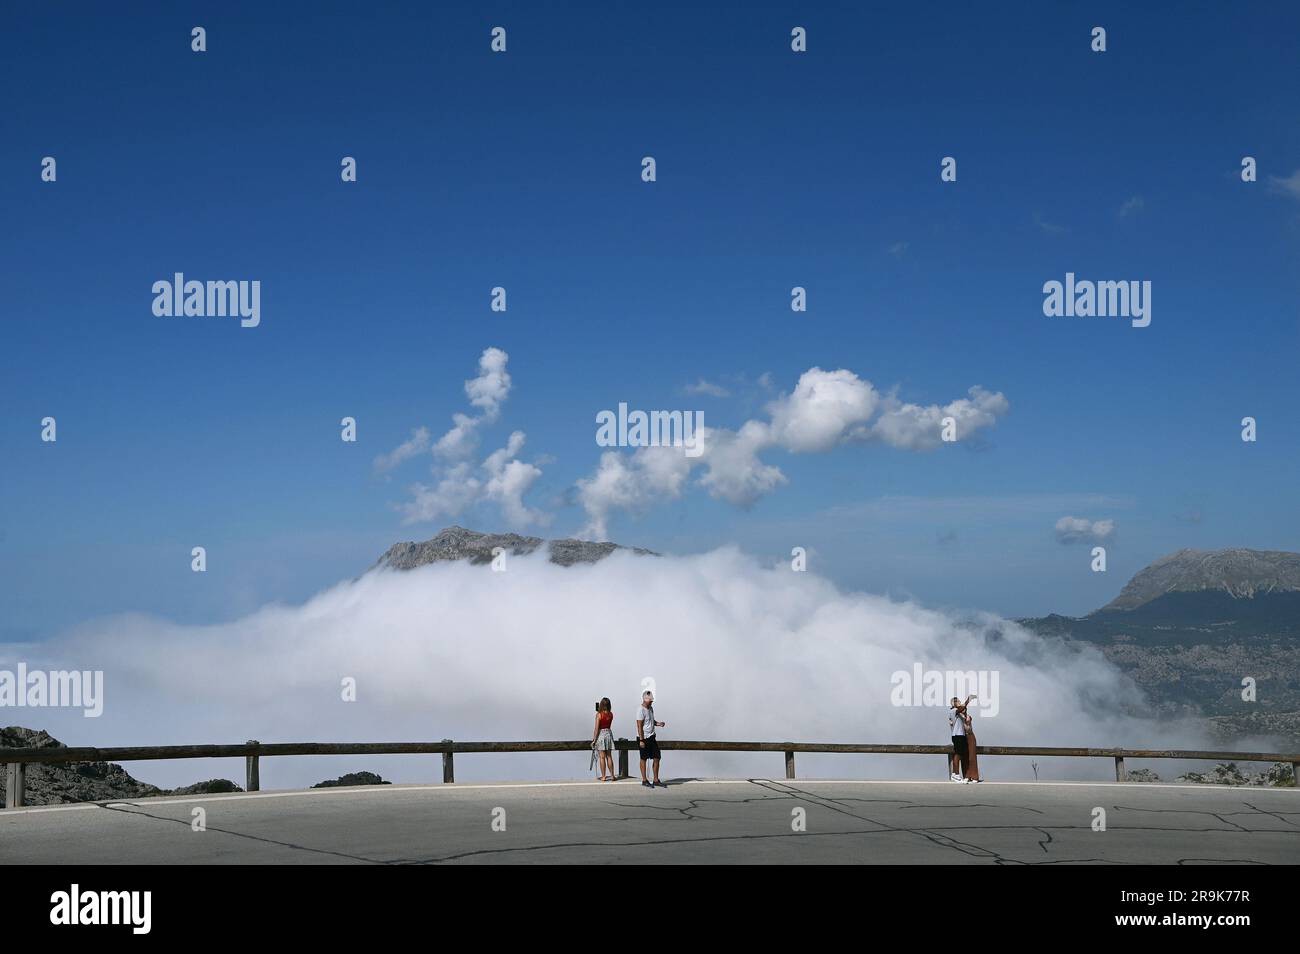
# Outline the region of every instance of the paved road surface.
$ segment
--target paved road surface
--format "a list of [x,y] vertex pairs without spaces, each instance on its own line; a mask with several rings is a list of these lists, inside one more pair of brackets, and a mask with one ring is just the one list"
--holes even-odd
[[[390,786],[194,797],[0,811],[0,863],[598,863],[649,862],[1041,864],[1099,863],[1300,863],[1300,790],[1171,785],[892,782],[753,780],[685,780],[651,791],[637,781]],[[190,825],[194,808],[205,809],[207,830],[195,833]],[[1095,807],[1106,809],[1106,832],[1092,830]],[[505,831],[492,831],[493,809],[505,808]],[[806,832],[791,830],[796,808],[806,811]]]

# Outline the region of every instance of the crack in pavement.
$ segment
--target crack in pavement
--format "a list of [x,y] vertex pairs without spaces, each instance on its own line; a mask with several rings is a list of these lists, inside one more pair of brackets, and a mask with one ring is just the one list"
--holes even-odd
[[746,804],[762,802],[774,802],[784,800],[781,798],[765,796],[758,798],[730,799],[711,799],[707,798],[687,799],[687,807],[632,804],[617,802],[606,802],[616,807],[680,813],[683,817],[679,819],[665,819],[652,816],[603,816],[592,820],[633,821],[655,821],[664,820],[683,821],[712,820],[705,816],[689,814],[705,804]]
[[[215,832],[243,839],[311,853],[329,855],[371,864],[386,864],[382,860],[367,858],[338,851],[310,847],[206,825],[203,832]],[[112,803],[95,803],[106,810],[133,817],[140,817],[177,824],[190,829],[192,823],[188,820],[156,815],[146,811],[127,811],[118,805],[140,808],[132,803],[114,802]]]
[[[840,803],[848,801],[885,802],[910,807],[908,799],[836,799],[825,797],[790,784],[766,779],[747,779],[749,783],[773,793],[776,797],[767,796],[739,799],[688,799],[686,806],[638,805],[610,802],[619,807],[671,812],[681,817],[647,816],[631,816],[617,819],[655,822],[708,820],[694,813],[704,804],[748,804],[803,799],[815,805],[878,827],[870,829],[829,832],[786,832],[766,834],[725,835],[682,838],[648,839],[621,842],[589,841],[556,843],[523,847],[517,846],[473,850],[429,858],[411,863],[434,864],[488,855],[598,847],[640,847],[808,836],[816,838],[894,833],[917,836],[937,847],[1001,864],[1025,864],[1030,863],[1007,857],[997,851],[955,837],[947,832],[968,831],[1035,831],[1045,838],[1037,844],[1046,853],[1046,844],[1055,840],[1044,828],[1013,826],[963,826],[951,828],[912,828],[896,826],[850,811]],[[1081,830],[1087,826],[1065,826],[1067,830]],[[1025,811],[1042,814],[1039,810],[1022,807]],[[997,807],[977,802],[975,807]],[[939,809],[965,806],[932,806]]]
[[[1300,811],[1294,812],[1270,812],[1249,803],[1242,803],[1255,812],[1262,815],[1275,818],[1289,825],[1295,824],[1289,819],[1281,816],[1288,815],[1300,815]],[[1226,814],[1245,814],[1247,813],[1234,813]]]
[[[1091,825],[1074,826],[1049,826],[1024,828],[1017,826],[970,826],[948,829],[856,829],[827,832],[785,832],[765,834],[708,835],[696,837],[657,838],[622,841],[577,841],[483,849],[476,849],[417,859],[393,860],[390,864],[438,864],[478,857],[518,853],[523,854],[584,848],[632,848],[746,841],[760,841],[784,838],[816,839],[895,834],[914,834],[925,836],[938,847],[951,848],[969,856],[992,860],[996,864],[1029,866],[1098,863],[1118,865],[1149,865],[1147,860],[1128,862],[1098,857],[1050,859],[1036,862],[1009,857],[1001,853],[943,834],[948,831],[1005,831],[1010,832],[1033,831],[1045,836],[1047,841],[1054,842],[1050,832],[1091,831]],[[1193,833],[1186,829],[1158,829],[1134,828],[1123,831],[1167,831],[1179,833]],[[1045,841],[1036,842],[1046,853]],[[1216,863],[1217,859],[1199,859],[1207,863]],[[1232,859],[1224,859],[1222,863],[1239,863]],[[1251,832],[1251,834],[1270,834],[1270,832]],[[1221,828],[1209,832],[1223,832]],[[1268,862],[1251,862],[1262,865]]]
[[1044,853],[1048,853],[1047,845],[1054,841],[1050,831],[1038,827],[1037,831],[1045,837],[1045,841],[1039,841],[1038,844]]
[[[803,796],[813,801],[821,807],[826,807],[858,819],[869,821],[891,831],[916,835],[939,847],[953,850],[965,855],[984,858],[991,857],[1000,863],[1007,860],[997,851],[940,834],[932,827],[911,829],[894,826],[850,812],[839,806],[841,802],[854,799],[834,799],[821,797],[788,783],[770,782],[767,784],[784,785],[786,790]],[[893,801],[900,802],[904,807],[908,806],[910,800],[898,799]],[[760,784],[756,780],[750,779],[751,783]],[[777,792],[783,789],[770,789]]]
[[[1160,808],[1139,808],[1115,804],[1112,808],[1113,812],[1128,811],[1162,814],[1186,814],[1207,815],[1214,818],[1238,831],[1245,832],[1255,831],[1223,818],[1220,813],[1211,811],[1184,809]],[[1237,815],[1246,813],[1233,813]]]

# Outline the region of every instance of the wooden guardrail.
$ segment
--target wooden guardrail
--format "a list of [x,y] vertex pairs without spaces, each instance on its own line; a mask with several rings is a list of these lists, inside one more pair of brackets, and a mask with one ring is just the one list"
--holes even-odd
[[[244,744],[184,745],[101,748],[97,747],[52,747],[0,749],[0,757],[6,765],[6,807],[21,807],[25,802],[26,765],[44,764],[242,757],[246,759],[246,790],[257,791],[260,787],[260,758],[313,755],[351,755],[442,754],[443,783],[454,783],[454,754],[590,751],[591,741],[458,742],[446,739],[436,742],[326,743],[262,743],[252,739]],[[1161,759],[1201,761],[1290,763],[1300,784],[1300,753],[1061,747],[976,746],[977,756],[1113,758],[1118,782],[1126,781],[1125,759]],[[756,752],[784,753],[786,778],[795,779],[795,753],[886,754],[944,755],[946,778],[953,746],[941,745],[659,740],[659,748],[667,751]],[[637,741],[621,738],[614,743],[619,755],[619,777],[629,776],[629,752],[637,751]]]

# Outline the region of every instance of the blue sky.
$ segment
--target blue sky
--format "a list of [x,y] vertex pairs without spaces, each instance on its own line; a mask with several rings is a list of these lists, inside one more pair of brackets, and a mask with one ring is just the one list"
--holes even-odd
[[[974,440],[923,452],[852,442],[820,454],[763,453],[788,482],[744,510],[691,485],[679,497],[610,518],[612,540],[689,553],[731,542],[770,561],[806,546],[814,568],[848,587],[1015,615],[1088,611],[1108,601],[1139,567],[1180,546],[1297,549],[1296,349],[1300,317],[1300,97],[1294,56],[1300,10],[1275,4],[908,5],[645,5],[134,5],[130,13],[87,4],[10,11],[0,38],[0,200],[5,281],[0,413],[0,639],[38,639],[99,614],[139,610],[193,623],[228,619],[269,601],[294,601],[365,568],[393,541],[429,537],[444,524],[513,529],[490,504],[423,524],[402,524],[410,484],[431,481],[429,454],[379,476],[372,463],[424,425],[437,437],[469,408],[463,386],[488,346],[508,352],[511,395],[481,433],[484,454],[525,430],[524,460],[543,471],[525,501],[551,517],[544,536],[575,534],[586,524],[574,487],[598,466],[594,414],[609,407],[702,409],[709,424],[734,430],[792,389],[809,368],[844,369],[907,402],[946,405],[976,384],[1005,396],[1010,409]],[[179,270],[197,279],[259,279],[262,324],[153,316],[151,285]],[[1043,316],[1041,285],[1065,276],[1152,281],[1152,323]],[[1115,521],[1107,574],[1090,572],[1087,546],[1060,544],[1052,528],[1063,515]],[[727,398],[687,393],[701,378],[725,388]],[[340,157],[357,157],[358,182],[340,182]],[[941,157],[957,157],[958,182],[940,183]],[[358,443],[339,441],[342,416],[358,419]],[[789,310],[793,285],[808,288],[808,313]],[[489,311],[489,290],[507,287],[509,311]],[[194,545],[208,548],[209,572],[189,571]],[[1244,415],[1259,419],[1258,443],[1239,440]],[[507,28],[508,52],[490,53],[489,30]],[[58,443],[40,442],[40,420],[57,417]],[[809,52],[791,53],[789,32],[806,26]],[[1244,155],[1258,159],[1259,182],[1240,181]],[[58,181],[40,182],[41,157],[57,158]],[[190,51],[192,26],[207,28],[208,52]],[[1092,26],[1108,29],[1107,52],[1089,50]],[[658,182],[640,181],[643,155],[657,158]]]

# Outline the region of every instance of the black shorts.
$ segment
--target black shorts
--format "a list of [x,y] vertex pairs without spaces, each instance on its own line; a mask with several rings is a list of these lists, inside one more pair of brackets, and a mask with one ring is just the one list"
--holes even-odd
[[656,737],[652,735],[645,739],[643,743],[640,747],[640,760],[656,760],[660,759],[660,751],[658,746]]
[[952,736],[952,743],[955,751],[958,755],[963,757],[967,755],[967,738],[964,734],[960,736]]

